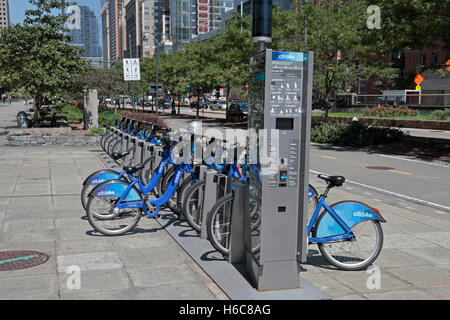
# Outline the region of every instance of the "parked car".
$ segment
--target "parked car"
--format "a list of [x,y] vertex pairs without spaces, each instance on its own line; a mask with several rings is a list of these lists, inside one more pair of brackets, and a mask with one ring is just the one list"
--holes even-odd
[[190,103],[190,108],[192,109],[201,108],[205,108],[205,110],[208,106],[207,103],[202,100],[201,99],[199,103],[198,99],[197,101],[194,101]]
[[228,112],[227,110],[226,117],[227,121],[239,122],[246,121],[248,118],[248,104],[244,103],[232,103],[229,107]]
[[166,99],[162,99],[158,100],[158,106],[159,108],[163,108],[166,109],[171,107],[172,106],[172,102],[171,99],[167,98]]
[[226,110],[226,103],[222,101],[218,100],[214,100],[209,104],[209,108],[212,110]]
[[327,105],[327,104],[325,99],[317,99],[313,101],[312,105],[312,109],[317,109],[324,110]]

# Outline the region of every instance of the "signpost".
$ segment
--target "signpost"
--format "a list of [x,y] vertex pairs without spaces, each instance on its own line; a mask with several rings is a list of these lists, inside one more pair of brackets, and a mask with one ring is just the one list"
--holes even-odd
[[422,74],[417,74],[415,78],[414,79],[414,83],[415,81],[416,85],[419,85],[423,82],[424,78],[420,75]]
[[[139,58],[132,58],[130,59],[123,59],[123,61],[124,81],[141,81],[140,69],[140,65]],[[135,117],[135,106],[134,87],[133,82],[132,83],[132,96],[133,116],[133,120]],[[131,44],[130,47],[131,49]]]
[[136,59],[123,59],[124,73],[124,80],[127,81],[140,81],[141,79],[139,58],[134,58]]

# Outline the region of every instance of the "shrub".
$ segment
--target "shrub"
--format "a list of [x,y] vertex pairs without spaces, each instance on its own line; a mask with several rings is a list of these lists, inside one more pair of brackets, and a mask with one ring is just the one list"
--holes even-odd
[[105,133],[105,129],[104,128],[94,127],[90,129],[91,133],[96,134],[103,134]]
[[[139,110],[135,110],[135,118],[136,120],[152,122],[156,123],[160,126],[168,127],[165,121],[159,117],[155,115],[145,112]],[[125,117],[129,118],[133,118],[133,114],[131,110],[126,110],[121,114]]]
[[357,147],[370,146],[380,144],[386,144],[398,141],[404,136],[401,130],[367,125],[354,120],[351,124],[339,123],[322,123],[318,124],[316,123],[312,124],[311,133],[311,141],[319,143],[326,143]]
[[380,106],[368,108],[370,107],[365,107],[363,111],[364,116],[368,116],[384,118],[401,117],[413,117],[417,116],[418,112],[416,110],[403,106],[398,107],[386,106],[382,106],[378,105]]
[[437,110],[431,113],[429,116],[431,120],[444,121],[450,121],[450,109],[448,108],[444,109],[446,110]]

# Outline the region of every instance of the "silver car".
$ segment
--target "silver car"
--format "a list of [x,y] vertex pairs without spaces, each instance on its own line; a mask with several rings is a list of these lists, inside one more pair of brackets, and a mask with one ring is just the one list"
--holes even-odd
[[210,103],[209,104],[209,108],[212,110],[226,110],[226,103],[222,101],[218,100],[215,100]]

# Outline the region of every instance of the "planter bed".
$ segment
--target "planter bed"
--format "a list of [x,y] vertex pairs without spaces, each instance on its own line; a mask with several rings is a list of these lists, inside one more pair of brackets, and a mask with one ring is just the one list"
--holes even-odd
[[[450,130],[450,122],[448,121],[417,120],[392,119],[384,118],[357,118],[361,123],[370,124],[368,125],[375,123],[380,126],[389,127],[412,128],[424,129],[441,130]],[[353,117],[341,117],[329,116],[328,119],[329,122],[351,122]],[[312,119],[317,121],[324,122],[325,120],[325,116],[312,116]]]

